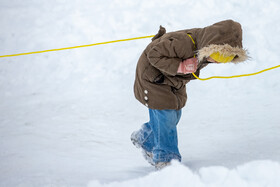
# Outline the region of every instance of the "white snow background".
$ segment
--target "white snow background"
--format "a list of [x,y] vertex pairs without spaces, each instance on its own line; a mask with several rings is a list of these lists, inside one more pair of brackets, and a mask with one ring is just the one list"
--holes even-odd
[[[181,163],[174,162],[171,166],[157,172],[142,157],[141,152],[130,143],[130,134],[148,120],[148,110],[134,99],[133,90],[136,62],[150,39],[132,41],[63,51],[0,59],[0,186],[7,187],[20,186],[24,187],[51,186],[88,186],[92,187],[117,186],[197,186],[280,187],[280,101],[279,68],[256,76],[226,80],[218,79],[206,81],[194,80],[187,85],[188,101],[178,126],[179,146],[183,158]],[[171,0],[55,0],[0,0],[0,55],[34,51],[79,45],[156,34],[160,24],[167,28],[167,32],[196,27],[204,27],[224,19],[232,19],[241,23],[243,28],[244,47],[250,51],[251,60],[239,65],[210,65],[201,71],[201,78],[216,75],[234,75],[254,72],[280,64],[279,58],[280,34],[280,1],[242,0]]]

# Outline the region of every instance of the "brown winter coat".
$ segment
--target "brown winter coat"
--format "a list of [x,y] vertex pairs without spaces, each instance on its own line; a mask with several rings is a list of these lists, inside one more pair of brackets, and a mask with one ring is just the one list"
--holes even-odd
[[[166,33],[164,28],[160,27],[158,34],[153,38],[151,43],[146,48],[140,57],[137,65],[134,89],[135,97],[143,104],[149,108],[162,110],[163,109],[180,109],[184,107],[187,99],[186,88],[186,84],[191,80],[195,79],[192,74],[178,74],[177,71],[179,63],[186,59],[194,57],[196,54],[199,61],[198,68],[195,74],[199,77],[200,70],[207,65],[206,58],[214,52],[219,52],[225,55],[237,55],[232,62],[234,63],[241,62],[247,59],[246,50],[242,49],[242,30],[240,24],[231,20],[226,20],[204,28],[197,28]],[[188,34],[193,38],[195,43],[194,45]]]

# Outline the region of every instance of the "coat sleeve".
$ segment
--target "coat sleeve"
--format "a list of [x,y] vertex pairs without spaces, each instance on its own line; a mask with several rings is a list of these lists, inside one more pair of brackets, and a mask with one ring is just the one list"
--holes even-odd
[[174,38],[172,37],[164,39],[151,48],[147,56],[151,65],[158,69],[162,72],[172,76],[176,76],[177,72],[180,62],[185,59],[188,58],[192,57],[193,53],[193,45],[187,35],[184,38],[180,39]]

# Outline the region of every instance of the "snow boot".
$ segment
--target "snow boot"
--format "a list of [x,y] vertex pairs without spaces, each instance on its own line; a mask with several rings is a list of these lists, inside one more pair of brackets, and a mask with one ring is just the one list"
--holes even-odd
[[160,170],[172,164],[170,163],[172,162],[157,162],[159,163],[155,163],[155,165],[154,165],[156,169],[156,170]]
[[154,166],[155,166],[155,164],[153,160],[153,156],[152,152],[149,152],[145,150],[139,142],[137,138],[138,131],[134,131],[131,135],[131,140],[133,144],[134,144],[136,148],[141,148],[143,157],[146,158],[144,159],[148,161],[148,163],[149,163]]

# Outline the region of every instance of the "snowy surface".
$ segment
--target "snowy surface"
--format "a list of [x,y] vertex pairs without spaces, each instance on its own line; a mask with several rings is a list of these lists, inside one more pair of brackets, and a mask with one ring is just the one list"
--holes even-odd
[[[150,39],[134,41],[49,53],[0,59],[0,186],[37,186],[181,186],[280,186],[280,115],[280,99],[279,68],[256,76],[227,80],[193,81],[187,85],[188,101],[178,127],[179,139],[179,147],[183,158],[181,163],[173,163],[170,167],[157,172],[143,159],[141,153],[130,143],[130,134],[148,120],[148,110],[134,99],[133,90],[136,62]],[[210,65],[201,72],[201,78],[216,75],[231,75],[255,72],[279,64],[280,28],[280,1],[276,0],[270,1],[198,0],[156,0],[152,1],[138,0],[55,0],[24,0],[0,0],[0,55],[72,46],[154,34],[158,31],[159,25],[165,26],[168,31],[172,31],[196,27],[203,27],[224,19],[233,19],[243,24],[244,36],[244,47],[250,51],[251,60],[239,65]]]
[[280,181],[279,177],[280,173],[280,166],[278,163],[274,163],[270,161],[254,161],[238,167],[233,170],[220,166],[216,166],[205,168],[201,168],[199,172],[195,173],[188,168],[176,162],[173,163],[172,166],[165,168],[160,172],[156,172],[152,173],[145,177],[136,179],[119,182],[105,183],[103,184],[98,181],[91,181],[87,187],[126,187],[124,186],[141,187],[143,186],[148,187],[158,186],[165,187],[172,187],[170,186],[183,187],[193,186],[200,187],[244,187],[252,187],[275,186],[280,186]]

